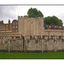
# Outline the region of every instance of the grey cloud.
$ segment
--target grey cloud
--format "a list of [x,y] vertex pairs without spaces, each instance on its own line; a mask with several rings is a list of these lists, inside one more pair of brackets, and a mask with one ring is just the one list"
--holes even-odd
[[4,20],[4,18],[6,23],[8,19],[14,19],[16,16],[16,12],[15,14],[16,8],[15,6],[0,6],[0,20]]
[[58,15],[58,18],[62,20],[63,22],[63,26],[64,24],[64,13],[62,13]]

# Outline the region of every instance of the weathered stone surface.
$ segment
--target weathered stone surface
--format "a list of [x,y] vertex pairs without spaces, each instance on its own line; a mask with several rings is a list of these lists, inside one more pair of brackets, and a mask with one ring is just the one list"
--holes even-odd
[[48,51],[55,51],[55,52],[59,50],[64,50],[64,40],[62,39],[58,39],[58,37],[55,38],[57,39],[53,38],[55,39],[47,38],[50,36],[46,37],[45,35],[46,39],[41,38],[37,36],[35,37],[37,38],[31,37],[30,39],[30,35],[29,37],[23,37],[25,38],[22,37],[13,39],[9,38],[5,38],[5,37],[1,39],[0,40],[0,50],[6,50],[10,52],[11,51],[21,51],[19,52],[25,51],[23,52],[28,51],[42,51],[42,52],[47,50]]

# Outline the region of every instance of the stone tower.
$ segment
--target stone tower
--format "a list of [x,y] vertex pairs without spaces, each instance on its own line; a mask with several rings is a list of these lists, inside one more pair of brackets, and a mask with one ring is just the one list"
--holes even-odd
[[43,28],[44,24],[44,22],[43,17],[33,18],[29,18],[26,16],[23,17],[21,16],[22,17],[18,16],[18,29],[20,34],[24,36],[42,36],[44,26]]

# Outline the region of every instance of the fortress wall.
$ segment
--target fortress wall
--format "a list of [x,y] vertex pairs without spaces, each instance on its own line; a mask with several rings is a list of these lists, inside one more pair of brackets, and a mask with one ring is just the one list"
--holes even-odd
[[[18,31],[20,35],[22,33],[23,35],[23,23],[24,25],[23,21],[23,17],[22,19],[19,15],[18,18]],[[20,23],[20,21],[21,21],[21,22]]]
[[27,49],[27,51],[37,51],[35,50],[40,51],[41,51],[41,42],[38,41],[38,42],[35,40],[29,40],[29,44],[27,41],[28,44]]
[[[6,33],[0,32],[0,50],[5,50],[10,51],[8,50],[13,51],[42,51],[40,52],[49,51],[55,51],[55,52],[59,50],[64,50],[64,30],[54,30],[50,29],[52,30],[48,29],[48,30],[43,29],[44,23],[44,22],[43,18],[37,17],[39,18],[35,18],[21,17],[19,15],[18,20],[18,32],[4,32]],[[62,36],[62,38],[59,38],[59,36]],[[53,37],[54,38],[51,37],[52,35]],[[13,39],[12,37],[13,35]],[[10,45],[9,43],[10,41]],[[10,46],[10,50],[9,48]]]
[[39,39],[30,39],[26,40],[26,44],[27,48],[26,46],[26,51],[43,51],[41,52],[46,51],[55,51],[55,52],[60,50],[64,50],[64,41],[63,43],[62,39],[55,39],[57,40],[53,39],[48,39],[50,40],[46,39],[41,39],[37,38]]
[[42,35],[44,23],[43,25],[43,18],[42,17],[40,18],[41,17],[36,18],[32,18],[24,17],[18,17],[18,23],[19,29],[19,33],[23,35],[24,36],[28,36],[29,34],[29,36]]
[[6,38],[8,39],[0,39],[0,51],[9,51],[7,52],[14,51],[23,51],[23,40],[21,39],[10,39]]
[[64,35],[64,30],[55,30],[53,29],[54,30],[50,29],[46,30],[48,29],[43,29],[44,25],[44,19],[39,17],[38,18],[34,18],[22,17],[19,16],[18,19],[18,24],[19,28],[18,26],[19,32],[19,34],[22,34],[24,36],[38,36],[49,35],[47,36],[56,35],[57,36]]
[[62,36],[63,35],[64,37],[64,30],[54,30],[50,29],[52,30],[44,30],[44,35],[49,35],[49,36],[53,35],[58,36]]
[[13,39],[5,37],[0,39],[0,52],[1,50],[4,51],[2,50],[9,51],[21,51],[19,52],[25,51],[23,52],[32,51],[39,51],[43,52],[48,51],[56,51],[54,52],[61,50],[59,51],[64,50],[64,39],[60,39],[56,38],[58,39],[54,39],[48,38],[46,35],[45,38],[41,38],[37,36],[31,38],[28,36],[29,37],[24,37],[24,42],[22,37],[17,39],[15,36]]

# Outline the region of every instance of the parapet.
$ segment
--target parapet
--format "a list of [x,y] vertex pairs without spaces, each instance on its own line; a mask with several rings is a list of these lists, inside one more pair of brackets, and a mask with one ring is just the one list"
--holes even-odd
[[34,18],[32,17],[29,18],[28,16],[18,16],[18,20],[19,18],[23,18],[26,19],[24,18],[29,19],[34,19],[43,20],[43,17]]
[[18,18],[23,18],[27,17],[28,19],[28,16],[18,16]]

